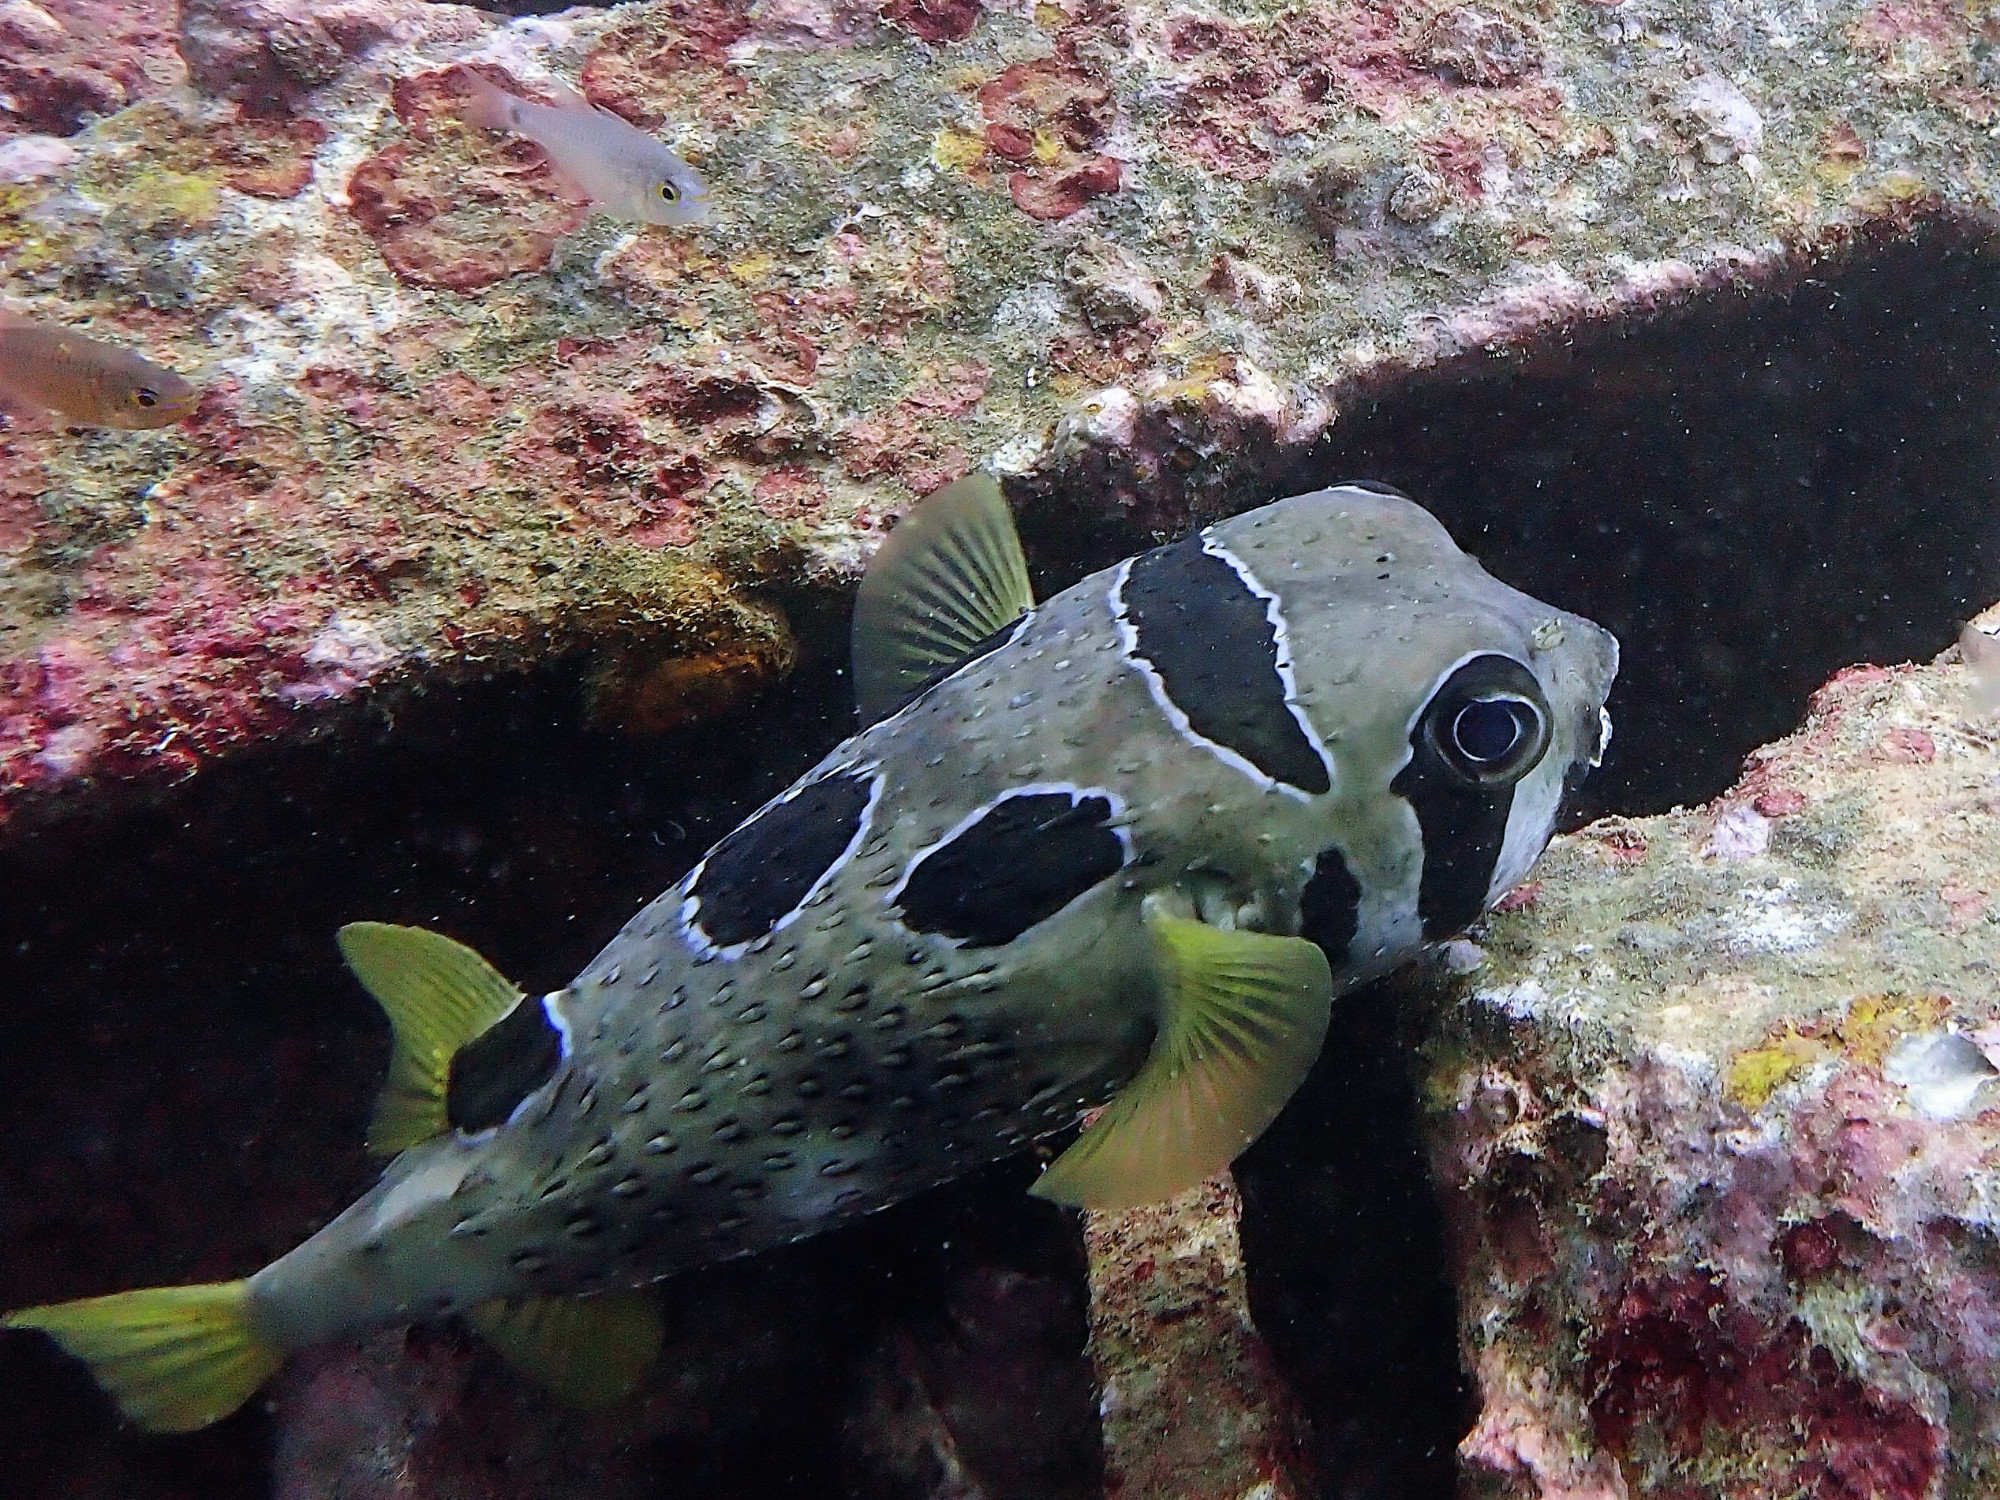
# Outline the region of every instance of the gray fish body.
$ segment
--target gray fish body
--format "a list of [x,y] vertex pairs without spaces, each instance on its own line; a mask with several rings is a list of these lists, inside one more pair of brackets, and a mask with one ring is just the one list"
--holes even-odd
[[[250,1281],[259,1320],[287,1345],[511,1295],[624,1287],[808,1235],[1015,1152],[1108,1098],[1141,1067],[1161,1023],[1159,967],[1146,925],[1156,912],[1320,942],[1339,993],[1454,933],[1523,877],[1546,841],[1565,785],[1600,755],[1616,643],[1598,627],[1499,584],[1456,548],[1437,521],[1407,500],[1347,486],[1268,505],[1087,579],[1040,605],[992,649],[840,746],[636,916],[545,1010],[567,1034],[563,1060],[496,1128],[456,1133],[403,1153],[381,1185],[312,1240]],[[1480,703],[1452,721],[1475,740],[1502,713],[1472,689],[1521,676],[1546,708],[1547,751],[1523,778],[1491,792],[1443,777],[1428,746],[1446,697]]]

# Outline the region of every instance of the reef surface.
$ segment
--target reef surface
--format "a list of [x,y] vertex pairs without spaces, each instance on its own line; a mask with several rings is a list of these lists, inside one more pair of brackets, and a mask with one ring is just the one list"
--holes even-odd
[[[167,786],[246,746],[314,733],[361,695],[599,652],[609,714],[645,725],[713,712],[833,641],[793,629],[796,601],[843,585],[886,519],[941,481],[982,462],[1011,477],[1018,499],[1155,529],[1258,499],[1353,400],[1456,353],[1517,347],[1731,282],[1779,281],[1860,232],[1935,211],[1982,223],[1994,200],[1990,125],[2000,111],[1985,12],[1932,3],[1233,3],[1079,0],[994,8],[969,0],[678,0],[516,19],[417,0],[190,0],[175,14],[123,0],[8,0],[0,9],[0,270],[16,306],[134,344],[208,382],[198,413],[173,430],[0,435],[0,819],[46,811],[91,785]],[[459,124],[468,66],[541,94],[558,78],[674,143],[715,185],[709,226],[637,232],[562,198],[536,148]]]
[[1435,1170],[1453,1240],[1463,1361],[1477,1382],[1481,1411],[1459,1448],[1472,1494],[1915,1497],[1996,1493],[1993,1438],[2000,1422],[2000,1261],[1994,1256],[2000,1019],[1993,983],[2000,927],[1992,902],[2000,743],[1990,719],[1967,713],[1967,673],[1953,654],[1931,667],[1852,668],[1825,685],[1798,733],[1756,754],[1739,785],[1707,807],[1644,820],[1604,820],[1556,843],[1530,882],[1454,957],[1459,993],[1435,1016],[1422,1070]]

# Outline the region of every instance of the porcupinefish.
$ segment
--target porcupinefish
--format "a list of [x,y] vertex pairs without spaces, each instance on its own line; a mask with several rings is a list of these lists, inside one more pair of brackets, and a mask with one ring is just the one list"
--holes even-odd
[[688,163],[655,137],[563,86],[558,105],[537,104],[509,93],[476,72],[466,72],[474,99],[463,116],[470,125],[520,134],[541,147],[561,182],[574,195],[587,198],[610,217],[651,225],[682,226],[706,222],[710,194],[706,182]]
[[44,425],[50,412],[75,425],[138,429],[166,426],[187,417],[197,403],[201,390],[188,380],[129,349],[87,337],[67,327],[34,320],[0,310],[0,408],[25,425]]
[[368,1144],[392,1159],[380,1183],[309,1240],[244,1281],[124,1293],[11,1314],[88,1362],[131,1419],[150,1430],[192,1430],[238,1407],[292,1350],[385,1325],[462,1313],[507,1356],[569,1400],[599,1404],[629,1389],[659,1348],[660,1313],[641,1287],[677,1271],[806,1237],[1013,1153],[1105,1106],[1031,1190],[1063,1204],[1119,1208],[1165,1197],[1225,1167],[1280,1111],[1322,1048],[1333,997],[1458,932],[1525,875],[1547,841],[1565,789],[1599,760],[1618,648],[1607,631],[1493,580],[1421,508],[1391,490],[1353,483],[1266,505],[1120,563],[1036,605],[1005,501],[988,478],[949,485],[893,530],[864,576],[852,635],[862,729],[716,845],[559,991],[527,996],[455,941],[414,929],[360,922],[339,933],[346,960],[392,1023],[393,1061]]

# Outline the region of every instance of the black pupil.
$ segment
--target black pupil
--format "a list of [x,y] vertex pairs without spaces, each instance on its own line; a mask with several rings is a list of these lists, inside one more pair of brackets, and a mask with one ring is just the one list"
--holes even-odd
[[140,405],[149,408],[157,404],[158,397],[151,389],[142,389],[137,390],[136,399]]
[[1490,764],[1503,758],[1519,745],[1524,732],[1514,705],[1499,701],[1475,701],[1461,709],[1453,723],[1453,737],[1458,748],[1470,761]]
[[671,184],[662,183],[659,190],[662,198],[670,202],[674,200],[677,195],[676,190]]

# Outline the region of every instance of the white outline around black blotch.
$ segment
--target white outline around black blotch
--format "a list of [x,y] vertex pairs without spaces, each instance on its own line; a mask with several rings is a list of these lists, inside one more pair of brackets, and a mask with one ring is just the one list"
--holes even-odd
[[[1106,824],[1122,846],[1120,873],[1131,865],[1134,853],[1125,799],[1112,789],[1101,786],[1083,786],[1069,782],[1032,782],[1013,786],[969,811],[935,840],[916,850],[906,863],[895,885],[882,898],[897,926],[912,935],[939,941],[953,948],[966,947],[964,940],[909,927],[900,920],[901,896],[916,868],[929,856],[950,844],[1005,802],[1021,796],[1059,794],[1069,795],[1073,807],[1086,798],[1104,797],[1112,811]],[[1104,884],[1101,880],[1079,893],[1042,921],[1050,920]]]
[[1186,712],[1170,697],[1161,674],[1150,658],[1140,653],[1137,628],[1127,614],[1124,592],[1135,558],[1128,558],[1115,568],[1107,599],[1120,638],[1122,657],[1141,674],[1153,699],[1182,738],[1212,754],[1264,790],[1274,789],[1303,801],[1335,795],[1341,783],[1337,764],[1298,698],[1296,676],[1290,649],[1289,632],[1280,597],[1261,582],[1247,564],[1205,529],[1199,534],[1202,551],[1228,565],[1249,592],[1264,602],[1266,619],[1273,631],[1273,663],[1280,682],[1284,704],[1327,771],[1328,790],[1317,794],[1270,775],[1242,754],[1195,731]]
[[733,961],[795,921],[810,902],[855,857],[869,835],[886,783],[886,773],[877,761],[832,767],[816,777],[808,776],[770,800],[718,842],[716,847],[769,813],[775,807],[794,800],[811,786],[838,776],[865,775],[869,780],[869,794],[850,841],[801,896],[766,932],[731,945],[716,945],[697,924],[701,899],[693,893],[713,849],[683,877],[680,888],[685,892],[674,917],[687,948],[700,959]]

